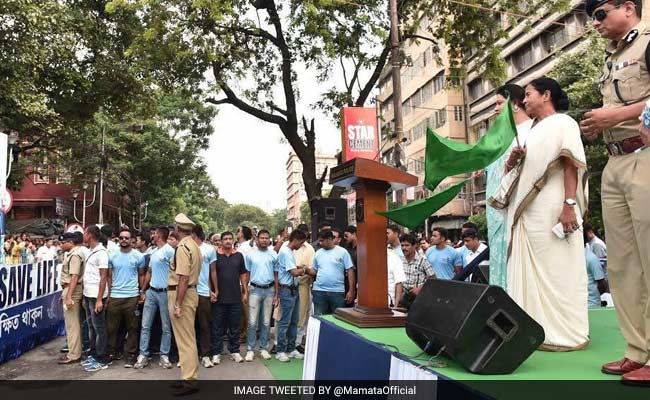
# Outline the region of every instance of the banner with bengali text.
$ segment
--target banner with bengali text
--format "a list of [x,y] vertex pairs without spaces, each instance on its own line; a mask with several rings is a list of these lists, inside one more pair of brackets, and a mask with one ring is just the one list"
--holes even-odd
[[60,264],[53,261],[45,261],[40,263],[13,265],[0,265],[0,364],[15,358],[37,346],[48,341],[64,332],[63,313],[62,307],[60,302],[61,290],[59,283]]

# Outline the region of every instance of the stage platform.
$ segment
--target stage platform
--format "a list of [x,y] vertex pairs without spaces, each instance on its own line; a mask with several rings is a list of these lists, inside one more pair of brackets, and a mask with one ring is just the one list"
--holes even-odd
[[[404,328],[358,328],[330,316],[312,320],[321,333],[315,337],[312,329],[311,339],[317,349],[307,350],[303,379],[327,380],[384,379],[395,379],[395,360],[409,363],[418,375],[401,374],[402,378],[411,376],[421,379],[460,382],[459,388],[467,389],[479,397],[510,398],[514,387],[521,389],[548,387],[563,388],[561,394],[583,387],[599,390],[597,398],[604,398],[601,389],[617,398],[641,398],[650,399],[650,388],[633,388],[619,384],[620,377],[600,373],[600,367],[603,363],[619,359],[624,352],[625,344],[619,329],[615,311],[611,309],[597,309],[589,312],[591,341],[586,350],[562,353],[537,351],[520,366],[513,374],[488,376],[471,374],[446,357],[432,358],[428,355],[417,356],[422,352],[406,335]],[[544,390],[543,398],[559,399],[565,396],[554,397],[551,391]],[[439,392],[437,398],[452,398]],[[531,399],[538,394],[527,390]],[[339,367],[331,363],[331,359],[337,359]],[[345,358],[344,366],[340,366],[341,358]],[[318,351],[314,357],[312,351]],[[521,395],[523,391],[515,390]]]

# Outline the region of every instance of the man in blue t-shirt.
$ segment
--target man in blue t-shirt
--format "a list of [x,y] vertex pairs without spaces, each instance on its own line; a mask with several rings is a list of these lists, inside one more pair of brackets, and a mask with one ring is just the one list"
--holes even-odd
[[289,241],[287,245],[281,247],[278,256],[278,260],[276,267],[278,275],[279,289],[279,297],[281,312],[281,316],[277,330],[277,350],[276,359],[282,362],[288,362],[292,358],[302,359],[303,355],[295,349],[297,333],[297,326],[299,318],[299,295],[297,278],[306,274],[307,269],[298,266],[293,252],[299,249],[305,241],[307,237],[304,231],[296,229],[289,236]]
[[199,354],[203,367],[209,368],[214,366],[210,357],[211,353],[212,313],[212,305],[217,299],[217,287],[216,267],[217,257],[216,248],[210,244],[205,243],[205,234],[200,224],[195,224],[192,233],[192,237],[199,247],[202,258],[201,270],[199,276],[197,288],[197,292],[199,296],[199,301],[196,316],[198,322],[199,332]]
[[449,280],[453,278],[455,274],[461,271],[463,265],[462,254],[458,252],[452,247],[447,245],[448,233],[445,228],[437,227],[432,230],[431,240],[432,246],[426,251],[426,258],[433,267],[437,279],[445,279]]
[[138,303],[141,292],[139,288],[143,287],[145,274],[145,261],[141,253],[132,249],[131,244],[132,235],[130,231],[122,229],[118,235],[120,251],[113,254],[109,260],[109,279],[111,283],[109,304],[107,308],[108,342],[108,352],[111,357],[115,356],[115,349],[118,331],[120,323],[124,320],[127,331],[127,338],[125,346],[126,357],[124,367],[131,368],[136,364],[136,355],[138,344]]
[[172,364],[169,359],[171,345],[172,331],[167,298],[167,282],[170,262],[174,255],[174,249],[166,242],[169,235],[169,229],[163,225],[155,229],[153,236],[155,247],[150,251],[148,267],[143,283],[144,292],[141,297],[144,301],[140,339],[140,352],[134,368],[138,369],[146,367],[149,363],[150,354],[149,349],[152,327],[157,312],[160,316],[162,329],[160,347],[160,358],[159,365],[166,369],[172,368]]
[[[353,302],[355,295],[355,277],[353,269],[354,265],[348,252],[344,249],[334,243],[335,239],[332,230],[329,229],[319,232],[319,249],[315,254],[313,265],[309,270],[309,274],[315,277],[312,291],[314,307],[314,315],[332,314],[338,308],[345,306],[346,301]],[[345,294],[345,289],[344,276],[347,277],[349,290]]]
[[592,252],[589,246],[585,246],[585,254],[588,282],[587,281],[588,295],[588,308],[597,308],[601,307],[601,295],[607,291],[607,284],[601,263],[597,256]]
[[[275,270],[279,255],[270,247],[270,234],[268,230],[263,229],[258,232],[257,239],[257,244],[245,257],[245,265],[250,274],[250,284],[248,304],[247,337],[247,352],[244,361],[254,361],[254,349],[256,341],[256,333],[259,327],[260,332],[259,345],[261,357],[268,360],[271,356],[268,351],[268,345],[271,317],[274,305],[278,305],[278,288],[279,284]],[[262,321],[261,325],[259,322],[260,310]]]

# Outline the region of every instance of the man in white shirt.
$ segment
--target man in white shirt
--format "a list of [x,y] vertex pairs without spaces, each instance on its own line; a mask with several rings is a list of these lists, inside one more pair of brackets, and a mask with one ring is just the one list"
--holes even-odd
[[53,243],[53,238],[48,238],[50,239],[46,239],[44,245],[39,248],[36,255],[36,261],[38,262],[55,260],[57,256],[57,251]]
[[403,263],[399,256],[393,250],[387,249],[387,262],[388,284],[388,288],[389,306],[394,307],[398,306],[403,294],[403,284],[406,280],[405,271],[404,273]]
[[109,361],[106,354],[107,345],[106,304],[109,292],[108,281],[108,252],[100,241],[101,233],[99,228],[94,224],[86,228],[84,235],[84,242],[89,246],[89,252],[86,258],[83,279],[83,293],[88,323],[91,354],[89,358],[89,363],[85,366],[88,371],[94,371],[106,368]]
[[467,266],[471,262],[488,247],[484,243],[480,242],[477,231],[471,229],[464,232],[461,237],[467,250],[465,252],[463,258],[463,267]]
[[586,237],[587,241],[588,240],[587,244],[590,250],[600,259],[607,259],[607,252],[606,245],[603,240],[598,237],[594,228],[590,224],[586,223],[583,226]]
[[238,244],[237,251],[241,253],[244,257],[252,251],[256,247],[252,240],[253,238],[252,232],[250,228],[246,226],[241,226],[237,232],[237,236]]

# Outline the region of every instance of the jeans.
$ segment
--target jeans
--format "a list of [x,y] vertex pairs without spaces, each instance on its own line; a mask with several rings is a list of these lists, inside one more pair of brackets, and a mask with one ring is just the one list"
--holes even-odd
[[297,325],[299,318],[299,299],[298,290],[281,287],[279,296],[281,311],[281,316],[277,330],[277,353],[289,353],[296,349]]
[[227,328],[228,344],[228,351],[232,354],[240,352],[240,324],[242,316],[242,303],[225,304],[219,303],[213,304],[212,333],[212,355],[220,355],[223,350],[223,340],[224,332]]
[[345,294],[336,292],[327,292],[323,291],[313,290],[312,293],[313,297],[314,309],[314,315],[317,316],[331,314],[337,309],[345,306]]
[[[86,308],[86,312],[88,323],[90,354],[96,359],[100,361],[104,360],[106,356],[107,340],[106,310],[104,307],[98,315],[94,310],[96,302],[96,298],[92,298],[84,297]],[[106,301],[107,300],[102,301],[105,307]]]
[[247,350],[252,351],[255,346],[257,329],[259,324],[259,316],[262,315],[262,325],[260,328],[260,350],[268,350],[268,343],[270,328],[270,323],[273,307],[274,287],[263,289],[250,286],[248,303],[249,307],[247,330]]
[[139,354],[149,358],[150,354],[149,349],[151,333],[151,328],[157,310],[160,315],[162,326],[162,334],[160,346],[160,351],[161,355],[169,355],[171,343],[171,324],[167,301],[167,292],[156,292],[150,289],[145,292],[145,299],[142,317],[142,322],[139,349]]
[[196,325],[198,325],[197,333],[199,348],[199,355],[202,357],[209,357],[211,349],[212,321],[212,304],[209,297],[205,296],[199,295],[199,300],[198,307],[196,311]]

